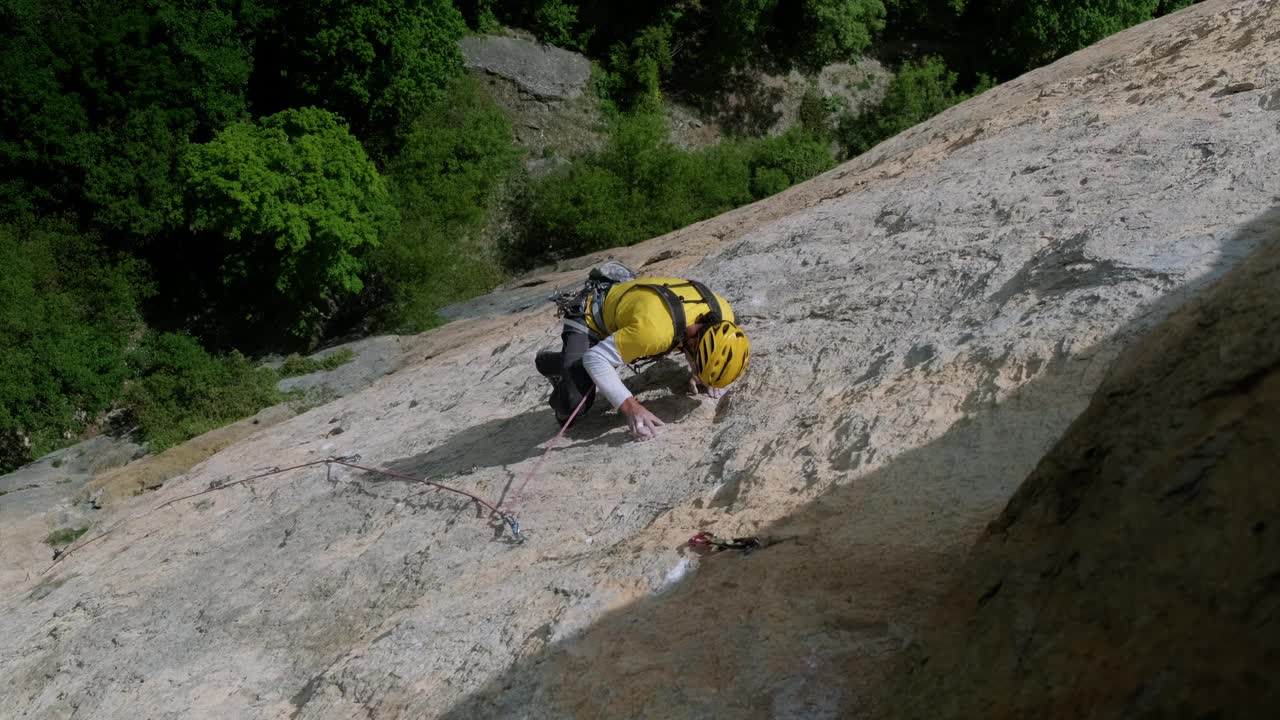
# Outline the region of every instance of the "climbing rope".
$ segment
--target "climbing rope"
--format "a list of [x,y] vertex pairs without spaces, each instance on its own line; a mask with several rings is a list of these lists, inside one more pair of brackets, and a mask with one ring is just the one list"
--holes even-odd
[[174,504],[249,483],[255,480],[318,465],[336,465],[413,482],[417,482],[466,497],[479,506],[488,510],[491,518],[498,520],[510,529],[515,540],[523,541],[520,525],[513,512],[505,512],[475,494],[428,479],[415,477],[392,471],[355,464],[353,461],[361,459],[358,455],[332,457],[283,468],[277,468],[229,483],[217,483],[204,490],[169,500],[140,515],[132,516],[119,521],[97,536],[65,550],[56,552],[52,563],[40,575],[44,575],[72,554],[95,542],[106,537],[123,525],[146,517]]
[[[507,505],[512,506],[519,501],[526,486],[540,471],[549,454],[583,408],[588,398],[594,394],[596,388],[592,387],[588,392],[584,394],[578,405],[557,433],[551,440],[544,452],[530,472],[526,476],[517,490],[510,495],[512,501]],[[507,514],[514,514],[509,510]]]

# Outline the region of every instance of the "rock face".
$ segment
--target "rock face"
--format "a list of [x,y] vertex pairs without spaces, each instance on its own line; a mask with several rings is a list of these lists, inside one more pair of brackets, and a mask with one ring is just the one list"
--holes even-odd
[[1273,681],[1280,657],[1280,444],[1280,231],[1277,226],[1267,247],[1121,357],[1085,412],[1035,470],[983,536],[955,584],[932,615],[923,637],[906,655],[900,675],[882,687],[882,718],[986,717],[1276,717],[1280,710],[1280,687]]
[[30,568],[49,559],[50,549],[43,541],[50,532],[58,529],[86,527],[93,523],[98,512],[95,506],[98,498],[89,486],[95,477],[127,464],[146,453],[145,449],[127,439],[101,434],[43,457],[28,465],[0,477],[0,588],[10,587],[30,579]]
[[525,92],[538,98],[563,100],[574,99],[582,94],[590,75],[590,63],[584,56],[552,46],[514,37],[486,36],[468,36],[459,41],[466,69],[486,72],[513,81]]
[[[493,314],[454,323],[422,338],[422,360],[356,393],[255,434],[139,499],[110,506],[103,524],[133,518],[47,572],[0,589],[0,713],[16,717],[193,717],[262,718],[528,717],[834,718],[873,710],[898,653],[911,643],[983,529],[1087,405],[1115,357],[1195,294],[1228,272],[1275,231],[1280,190],[1280,143],[1276,142],[1280,17],[1275,1],[1207,2],[1126,32],[964,103],[826,174],[765,201],[615,253],[649,275],[692,275],[730,299],[753,340],[753,368],[719,405],[683,395],[686,373],[676,362],[658,363],[631,380],[641,400],[669,424],[652,443],[630,443],[617,415],[595,410],[538,464],[555,427],[531,355],[557,339],[550,305],[526,306],[531,294],[582,281],[582,269],[546,274],[491,299]],[[296,470],[154,510],[159,504],[261,471],[356,452],[369,464],[456,485],[515,511],[528,533],[523,545],[452,495],[344,468]],[[698,556],[682,544],[697,530],[774,539],[752,555]],[[1009,589],[1035,589],[1011,576]]]
[[854,63],[837,63],[826,66],[811,80],[794,70],[784,75],[772,75],[755,72],[741,72],[730,74],[726,79],[727,92],[717,102],[710,115],[717,124],[733,132],[755,135],[777,135],[798,124],[801,99],[812,87],[823,97],[835,102],[838,106],[856,113],[874,106],[884,97],[892,74],[878,61],[872,58],[863,58]]
[[603,121],[596,98],[584,93],[590,74],[590,64],[585,56],[521,37],[471,36],[459,41],[466,67],[485,87],[488,94],[512,119],[512,127],[517,143],[530,150],[531,159],[525,164],[532,174],[546,173],[567,154],[597,149],[603,146],[603,134],[599,131]]

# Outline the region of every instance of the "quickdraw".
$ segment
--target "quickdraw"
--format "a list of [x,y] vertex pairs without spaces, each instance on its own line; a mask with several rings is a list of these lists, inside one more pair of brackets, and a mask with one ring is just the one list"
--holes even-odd
[[708,532],[699,532],[688,540],[688,545],[693,548],[713,552],[718,552],[728,550],[739,550],[746,556],[763,547],[762,541],[756,537],[741,537],[730,540],[723,540]]

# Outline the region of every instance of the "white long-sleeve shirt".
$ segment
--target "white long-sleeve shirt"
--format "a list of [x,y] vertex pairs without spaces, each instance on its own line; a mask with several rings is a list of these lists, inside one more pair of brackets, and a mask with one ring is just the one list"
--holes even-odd
[[590,349],[583,357],[583,365],[598,389],[615,409],[619,408],[632,394],[623,383],[617,371],[618,367],[624,364],[617,348],[614,336],[610,336]]

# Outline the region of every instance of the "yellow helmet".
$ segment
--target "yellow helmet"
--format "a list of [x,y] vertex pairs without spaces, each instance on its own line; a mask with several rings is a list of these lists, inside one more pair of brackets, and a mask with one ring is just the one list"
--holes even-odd
[[749,342],[745,332],[734,323],[729,321],[721,321],[710,324],[701,332],[695,357],[699,380],[709,387],[724,388],[737,379],[747,367],[750,354]]

